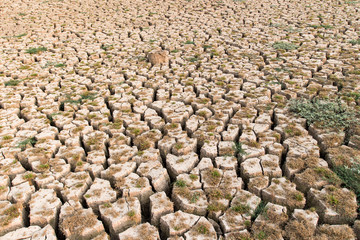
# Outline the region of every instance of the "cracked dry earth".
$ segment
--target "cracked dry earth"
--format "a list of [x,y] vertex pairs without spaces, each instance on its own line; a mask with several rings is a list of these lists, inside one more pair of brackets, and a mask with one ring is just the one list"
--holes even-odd
[[[286,100],[322,96],[330,98],[342,97],[350,107],[359,108],[360,99],[349,97],[349,93],[360,93],[359,1],[224,0],[220,1],[191,0],[187,1],[51,0],[3,0],[0,4],[0,212],[0,239],[119,239],[123,240],[188,239],[314,239],[360,239],[360,225],[355,194],[338,182],[330,163],[335,159],[350,159],[360,154],[360,127],[349,136],[343,130],[323,129],[307,125],[306,120],[290,112]],[[147,53],[161,50],[168,51],[169,63],[151,66]]]

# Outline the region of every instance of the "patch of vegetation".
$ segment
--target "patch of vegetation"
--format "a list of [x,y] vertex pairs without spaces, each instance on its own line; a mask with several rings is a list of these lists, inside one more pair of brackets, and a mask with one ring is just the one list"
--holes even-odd
[[330,127],[339,128],[343,127],[347,128],[356,121],[355,113],[347,106],[341,103],[341,99],[337,99],[334,101],[315,99],[310,100],[304,99],[298,99],[294,100],[291,100],[289,104],[289,110],[306,119],[308,124],[316,123],[323,127]]
[[209,232],[208,228],[204,225],[200,225],[197,229],[197,231],[199,234],[203,234],[204,235],[209,233]]
[[237,205],[236,205],[230,208],[234,211],[242,214],[249,213],[251,209],[251,207],[249,205],[239,204]]
[[358,39],[349,41],[349,44],[350,42],[353,46],[354,45],[360,44],[360,38]]
[[188,40],[189,41],[184,42],[184,44],[191,44],[195,45],[196,44],[192,41]]
[[251,218],[253,222],[260,214],[261,214],[267,210],[266,208],[267,202],[263,201],[262,200],[255,210],[254,213]]
[[238,156],[238,155],[243,156],[247,154],[243,148],[242,147],[242,143],[240,142],[236,142],[238,143],[234,143],[233,148],[235,151],[235,155]]
[[195,192],[191,197],[191,198],[190,202],[193,203],[195,203],[199,200],[200,194],[199,192]]
[[112,49],[113,47],[113,45],[103,44],[99,47],[103,50],[106,51],[109,49]]
[[14,79],[7,81],[3,84],[6,86],[17,86],[21,81],[22,80],[17,80]]
[[186,182],[183,180],[178,180],[175,182],[175,186],[178,187],[186,187]]
[[46,47],[38,47],[36,48],[30,48],[26,50],[26,53],[33,54],[37,54],[48,50],[47,49]]
[[62,67],[65,67],[66,65],[62,63],[60,63],[53,66],[58,68]]
[[333,168],[333,170],[338,176],[342,181],[344,183],[345,187],[351,190],[355,193],[357,197],[358,207],[360,206],[360,163],[354,161],[351,167],[345,166],[337,166]]
[[320,25],[309,25],[309,27],[311,27],[315,29],[323,28],[326,29],[330,29],[335,28],[333,26],[325,24],[326,25],[322,24]]
[[296,45],[291,43],[283,42],[276,42],[271,46],[275,49],[291,50],[295,50],[296,49],[300,47]]
[[17,147],[19,147],[22,149],[20,150],[25,150],[26,146],[30,144],[30,145],[34,146],[37,141],[35,138],[36,137],[31,137],[33,138],[29,138],[24,140],[20,142],[19,142]]
[[27,33],[24,33],[19,35],[13,36],[16,38],[20,38],[27,35]]

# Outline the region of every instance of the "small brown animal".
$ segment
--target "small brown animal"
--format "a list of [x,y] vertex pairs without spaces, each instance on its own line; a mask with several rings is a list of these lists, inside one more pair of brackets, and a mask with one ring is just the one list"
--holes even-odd
[[159,51],[151,53],[148,54],[148,59],[152,66],[160,64],[165,65],[169,63],[168,52],[164,50],[163,51]]

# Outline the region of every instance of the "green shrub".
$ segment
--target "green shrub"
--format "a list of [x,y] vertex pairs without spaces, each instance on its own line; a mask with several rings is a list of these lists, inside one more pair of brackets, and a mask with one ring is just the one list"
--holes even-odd
[[349,107],[342,103],[340,99],[333,101],[317,99],[310,100],[304,99],[298,99],[289,101],[289,111],[293,112],[306,119],[308,124],[316,123],[323,127],[330,127],[339,128],[343,127],[348,128],[356,119],[355,114]]
[[18,143],[18,147],[20,147],[23,151],[29,143],[31,145],[34,146],[34,144],[38,141],[34,138],[36,137],[31,137],[33,138],[29,138],[22,141]]
[[32,54],[36,54],[42,52],[47,51],[47,48],[43,47],[40,47],[36,48],[30,48],[26,50],[26,53]]
[[350,42],[353,46],[354,45],[360,44],[360,38],[358,39],[349,41],[349,44]]
[[3,84],[6,86],[16,86],[22,81],[20,80],[10,80],[8,81],[7,81]]
[[276,42],[271,46],[276,49],[290,50],[294,50],[300,47],[296,45],[291,43],[283,42]]
[[360,206],[360,163],[356,162],[353,161],[353,163],[351,167],[345,166],[334,166],[333,170],[343,182],[346,188],[353,190],[355,194],[356,194],[358,203],[358,206]]

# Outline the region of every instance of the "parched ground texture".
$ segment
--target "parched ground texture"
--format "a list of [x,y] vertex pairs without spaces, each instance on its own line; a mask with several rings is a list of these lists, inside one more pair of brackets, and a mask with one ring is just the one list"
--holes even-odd
[[[320,127],[289,111],[287,100],[317,97],[331,99],[341,98],[343,103],[356,110],[360,104],[360,1],[225,0],[221,1],[189,0],[130,0],[2,0],[0,6],[0,239],[230,239],[337,239],[360,239],[360,224],[355,193],[345,187],[333,171],[335,166],[360,160],[360,130],[358,118],[349,129]],[[153,66],[148,60],[148,53],[167,50],[169,63]]]

